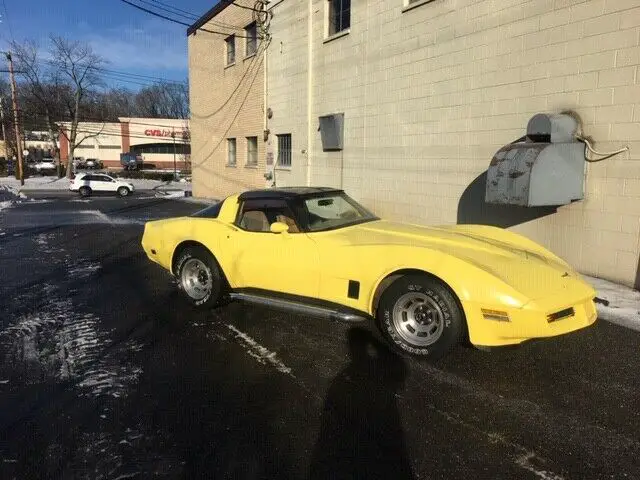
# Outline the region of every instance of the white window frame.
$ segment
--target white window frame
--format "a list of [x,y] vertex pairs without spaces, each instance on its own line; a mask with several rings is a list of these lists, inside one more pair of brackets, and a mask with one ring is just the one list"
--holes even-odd
[[[230,66],[235,64],[236,56],[237,50],[236,52],[235,39],[236,39],[235,35],[231,35],[225,38],[225,66]],[[230,51],[230,46],[234,47],[233,48],[233,57],[232,61],[229,61]]]
[[[257,24],[255,21],[248,25],[244,28],[245,34],[245,58],[253,56],[257,53],[258,47],[258,33]],[[250,41],[252,39],[254,43],[253,47],[253,51],[249,51]],[[251,37],[251,30],[253,30],[254,38]]]
[[423,5],[434,2],[436,0],[403,0],[403,6],[402,11],[403,13],[410,10]]
[[[246,166],[253,167],[258,165],[258,136],[251,136],[246,138],[247,144],[247,151]],[[252,141],[255,141],[255,149],[253,152],[250,148]],[[253,159],[251,158],[253,153]]]
[[237,140],[234,136],[230,138],[227,138],[227,166],[231,166],[235,167],[237,164]]
[[[352,0],[326,0],[326,39],[331,39],[340,37],[345,35],[350,32],[351,24],[351,18]],[[333,32],[331,31],[332,23],[332,14],[333,8],[338,2],[341,8],[345,2],[349,2],[349,22],[347,26],[342,25],[342,28]],[[344,19],[341,19],[341,22],[344,22]]]

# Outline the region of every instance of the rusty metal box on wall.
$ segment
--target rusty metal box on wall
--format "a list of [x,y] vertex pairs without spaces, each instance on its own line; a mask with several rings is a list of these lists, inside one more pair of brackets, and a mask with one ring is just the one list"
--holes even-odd
[[520,140],[501,148],[495,155],[488,169],[485,198],[486,203],[513,205],[530,207],[564,205],[584,198],[584,168],[585,164],[584,145],[576,139],[578,123],[572,116],[539,114],[531,118],[527,127],[527,135]]

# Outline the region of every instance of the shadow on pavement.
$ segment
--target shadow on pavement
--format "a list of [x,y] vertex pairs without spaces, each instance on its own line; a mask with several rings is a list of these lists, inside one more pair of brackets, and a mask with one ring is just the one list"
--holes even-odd
[[395,393],[403,388],[407,373],[407,366],[401,357],[390,350],[367,330],[357,327],[349,330],[347,334],[351,358],[351,362],[343,368],[330,385],[321,417],[320,433],[312,455],[309,479],[393,478],[398,479],[414,478],[407,452]]

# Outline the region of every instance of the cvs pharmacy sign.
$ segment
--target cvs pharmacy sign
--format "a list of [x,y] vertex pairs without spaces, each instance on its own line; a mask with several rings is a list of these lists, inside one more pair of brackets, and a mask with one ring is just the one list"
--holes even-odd
[[145,136],[160,137],[171,137],[172,131],[173,130],[167,129],[162,129],[164,130],[156,129],[148,129],[144,131]]

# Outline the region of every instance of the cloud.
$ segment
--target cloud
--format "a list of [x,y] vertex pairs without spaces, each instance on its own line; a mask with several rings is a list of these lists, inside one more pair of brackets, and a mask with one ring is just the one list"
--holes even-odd
[[187,66],[187,47],[186,28],[159,20],[151,19],[138,26],[122,25],[97,32],[88,31],[82,28],[83,32],[80,36],[81,40],[88,42],[96,53],[103,57],[109,63],[108,68],[120,70],[130,70],[134,73],[141,71],[154,71],[165,70],[186,72]]

